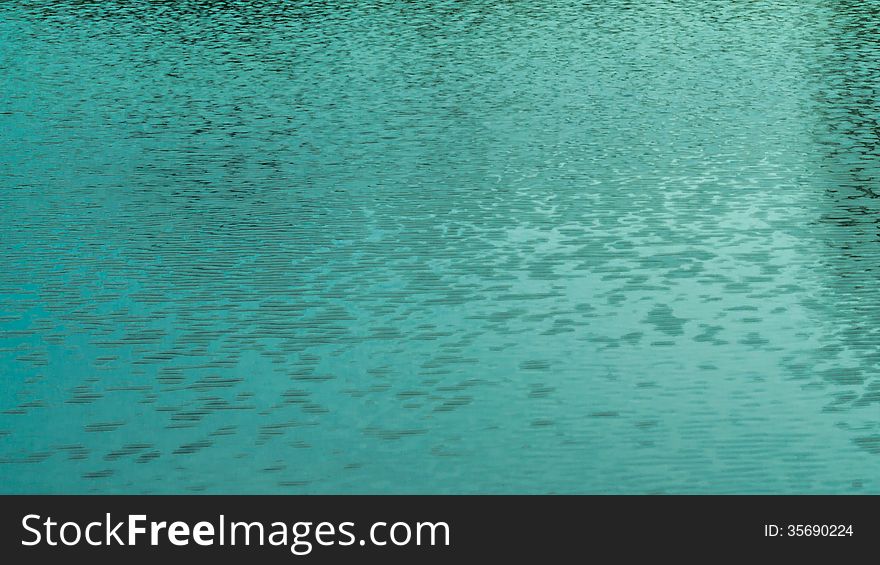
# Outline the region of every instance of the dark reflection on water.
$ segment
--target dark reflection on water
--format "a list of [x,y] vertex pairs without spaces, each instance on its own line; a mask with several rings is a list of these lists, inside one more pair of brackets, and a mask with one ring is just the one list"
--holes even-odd
[[0,240],[6,267],[0,274],[0,479],[8,492],[877,492],[880,443],[877,306],[880,294],[872,280],[877,245],[877,26],[875,3],[597,3],[391,3],[357,7],[326,2],[14,2],[0,6],[0,179]]
[[823,260],[828,276],[827,289],[821,301],[821,309],[835,320],[828,344],[821,349],[825,370],[821,374],[834,385],[827,411],[862,412],[858,417],[842,419],[837,425],[853,434],[855,444],[870,453],[880,454],[880,381],[877,376],[880,366],[879,331],[880,296],[876,291],[875,279],[880,260],[880,215],[880,180],[878,162],[880,155],[880,106],[880,45],[876,40],[880,27],[880,5],[866,3],[842,2],[834,6],[831,31],[826,40],[828,51],[819,70],[821,82],[817,90],[817,109],[824,123],[818,137],[826,152],[822,162],[827,184],[826,191],[830,207],[820,219],[827,253]]

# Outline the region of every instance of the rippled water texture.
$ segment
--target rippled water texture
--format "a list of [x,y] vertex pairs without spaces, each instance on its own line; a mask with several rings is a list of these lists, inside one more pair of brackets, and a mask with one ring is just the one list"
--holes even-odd
[[880,330],[878,141],[880,137],[880,2],[567,2],[317,3],[266,1],[8,1],[0,4],[0,354],[0,488],[4,492],[466,493],[477,492],[880,492]]

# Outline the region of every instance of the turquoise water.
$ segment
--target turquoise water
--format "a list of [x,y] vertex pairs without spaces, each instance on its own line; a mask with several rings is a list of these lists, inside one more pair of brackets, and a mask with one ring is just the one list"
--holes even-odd
[[504,2],[383,3],[11,0],[0,4],[0,486],[1,492],[439,493],[880,492],[880,183],[880,2]]

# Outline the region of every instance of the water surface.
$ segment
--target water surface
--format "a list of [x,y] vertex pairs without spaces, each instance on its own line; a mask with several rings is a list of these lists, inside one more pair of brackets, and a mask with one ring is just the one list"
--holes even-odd
[[3,492],[437,493],[880,492],[880,288],[877,284],[880,132],[880,3],[855,1],[696,2],[458,2],[361,4],[321,2],[9,0],[0,4],[0,486]]

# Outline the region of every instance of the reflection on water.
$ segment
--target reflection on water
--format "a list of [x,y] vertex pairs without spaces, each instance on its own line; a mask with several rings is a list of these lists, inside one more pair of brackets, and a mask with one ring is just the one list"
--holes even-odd
[[[827,337],[821,350],[823,370],[820,374],[832,385],[828,390],[831,400],[824,410],[843,413],[835,424],[852,435],[856,445],[869,453],[880,456],[880,381],[877,377],[880,366],[880,296],[875,285],[880,251],[880,201],[880,104],[877,99],[880,86],[880,44],[875,40],[880,29],[880,3],[845,2],[835,6],[832,29],[824,43],[828,50],[817,70],[821,82],[817,88],[817,111],[824,124],[817,137],[824,150],[821,158],[826,207],[819,219],[823,243],[822,269],[827,273],[824,290],[817,310],[829,318]],[[865,416],[851,417],[862,412]]]
[[0,4],[0,244],[5,262],[0,277],[0,483],[5,492],[880,492],[880,291],[874,281],[880,247],[877,217],[880,61],[880,10],[862,2],[672,3],[452,3],[337,6],[333,3],[219,2],[43,2],[20,0]]

